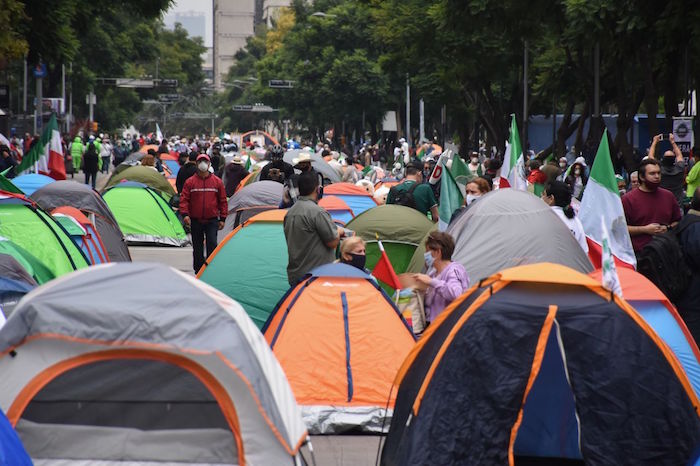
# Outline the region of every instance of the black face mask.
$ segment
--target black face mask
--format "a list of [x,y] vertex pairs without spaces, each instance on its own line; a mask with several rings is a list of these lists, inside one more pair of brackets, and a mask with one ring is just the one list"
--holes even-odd
[[366,255],[363,255],[350,253],[351,259],[348,263],[350,265],[364,271],[366,262]]
[[664,156],[662,159],[662,163],[663,165],[668,167],[673,166],[675,162],[675,158],[673,157],[668,157]]

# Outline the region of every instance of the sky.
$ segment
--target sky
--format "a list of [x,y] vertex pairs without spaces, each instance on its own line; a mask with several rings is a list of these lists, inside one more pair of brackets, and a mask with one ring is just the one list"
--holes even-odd
[[176,0],[173,6],[166,12],[164,19],[166,26],[171,28],[174,26],[175,18],[175,13],[184,13],[192,11],[197,12],[201,12],[205,14],[206,28],[206,36],[204,39],[204,45],[208,47],[212,47],[212,27],[213,20],[212,16],[213,2],[210,0]]

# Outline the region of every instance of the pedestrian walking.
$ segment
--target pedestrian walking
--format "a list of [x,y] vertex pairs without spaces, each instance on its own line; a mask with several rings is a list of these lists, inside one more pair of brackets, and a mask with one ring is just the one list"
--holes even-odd
[[185,226],[191,230],[193,249],[193,269],[196,274],[205,262],[204,251],[204,242],[206,242],[207,257],[211,255],[217,245],[217,233],[223,228],[228,209],[225,190],[222,180],[215,175],[209,172],[210,160],[206,154],[200,154],[197,158],[197,173],[186,180],[182,190],[179,207]]

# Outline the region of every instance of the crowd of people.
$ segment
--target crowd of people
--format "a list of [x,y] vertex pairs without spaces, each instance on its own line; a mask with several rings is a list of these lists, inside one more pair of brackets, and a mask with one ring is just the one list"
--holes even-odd
[[[108,171],[147,144],[153,145],[141,159],[140,164],[164,173],[161,154],[176,154],[180,165],[175,185],[179,198],[179,214],[193,241],[193,268],[197,272],[216,247],[218,231],[224,227],[228,200],[251,171],[259,170],[259,179],[283,183],[283,198],[279,207],[289,209],[284,222],[289,254],[288,281],[293,286],[315,267],[336,260],[336,249],[340,249],[339,260],[364,270],[364,243],[350,231],[338,226],[318,203],[323,195],[324,177],[313,168],[312,154],[321,156],[338,174],[338,179],[365,187],[372,195],[377,181],[392,181],[394,185],[377,200],[413,208],[434,222],[439,219],[440,184],[433,179],[443,149],[433,141],[425,141],[411,148],[403,138],[390,145],[364,144],[354,149],[336,150],[329,139],[313,145],[306,141],[295,141],[263,147],[259,142],[247,141],[240,149],[230,136],[183,138],[178,136],[158,141],[154,136],[91,134],[86,137],[80,133],[70,140],[67,136],[63,139],[67,174],[71,177],[81,169],[85,174],[85,182],[95,187],[97,173]],[[652,239],[677,228],[682,219],[688,224],[700,215],[699,187],[700,178],[700,148],[693,149],[689,161],[684,157],[670,133],[667,138],[671,148],[660,155],[658,148],[664,135],[654,136],[648,152],[634,172],[615,175],[634,251],[639,259]],[[585,231],[577,215],[579,204],[589,182],[590,168],[584,156],[569,152],[566,157],[541,159],[529,152],[525,154],[525,174],[529,190],[542,199],[568,228],[582,249],[588,253]],[[415,274],[415,281],[425,287],[428,320],[436,318],[442,308],[468,287],[469,280],[462,266],[450,261],[455,241],[445,233],[435,232],[426,243],[425,274]],[[452,220],[487,193],[511,186],[501,172],[502,158],[483,149],[467,153],[463,159],[469,173],[463,185],[464,205],[453,213]],[[697,288],[700,284],[700,226],[686,225],[680,239]],[[13,135],[8,144],[0,145],[0,171],[16,165],[24,152],[30,150],[36,139],[27,134],[23,139]],[[693,316],[700,316],[700,295],[689,293],[684,299],[684,317],[693,323]],[[286,150],[301,149],[292,163],[283,160]],[[691,324],[693,333],[700,335],[700,320]]]

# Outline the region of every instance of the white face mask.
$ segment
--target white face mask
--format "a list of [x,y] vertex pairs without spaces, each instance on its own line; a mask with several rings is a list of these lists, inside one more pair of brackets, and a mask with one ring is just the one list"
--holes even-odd
[[198,169],[203,172],[208,170],[208,163],[203,161],[198,164]]
[[580,169],[576,169],[575,171],[574,169],[574,173],[576,176],[580,176],[581,175],[581,171]]
[[478,164],[479,159],[475,157],[473,158],[471,158],[471,163],[474,165]]
[[427,251],[424,255],[425,262],[428,269],[429,269],[433,266],[435,258],[433,257],[431,252]]
[[564,162],[562,162],[559,164],[560,168],[564,169],[567,168],[567,164]]
[[468,194],[466,196],[466,205],[470,205],[472,202],[480,197],[482,197],[478,195]]

